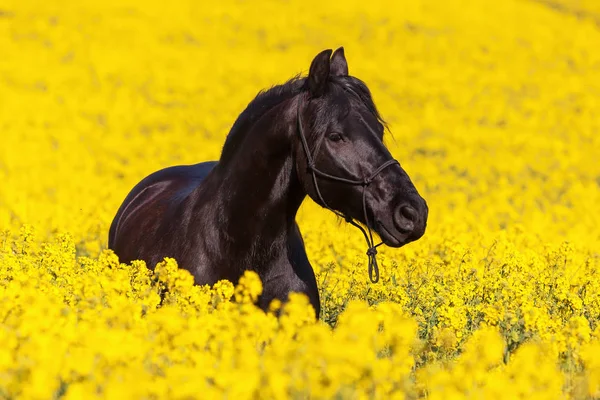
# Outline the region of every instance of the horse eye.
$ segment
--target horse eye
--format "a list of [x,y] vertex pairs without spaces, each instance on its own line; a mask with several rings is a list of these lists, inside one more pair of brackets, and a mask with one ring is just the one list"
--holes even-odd
[[336,132],[335,132],[328,134],[328,139],[334,142],[338,142],[344,139],[341,134]]

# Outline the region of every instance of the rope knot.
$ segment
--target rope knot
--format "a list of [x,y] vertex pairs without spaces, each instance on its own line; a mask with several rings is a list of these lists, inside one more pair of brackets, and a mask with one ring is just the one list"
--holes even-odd
[[377,255],[378,253],[376,248],[375,247],[371,247],[367,250],[366,254],[370,257],[373,257]]
[[373,180],[373,178],[369,177],[367,179],[366,177],[364,181],[363,182],[363,186],[368,186]]
[[307,168],[309,171],[313,171],[315,168],[315,163],[312,161],[308,163]]

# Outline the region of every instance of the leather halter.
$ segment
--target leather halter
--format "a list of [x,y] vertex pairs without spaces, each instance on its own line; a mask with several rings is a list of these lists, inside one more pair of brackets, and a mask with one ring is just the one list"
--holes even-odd
[[[308,170],[312,175],[314,185],[318,196],[324,207],[340,217],[344,218],[347,222],[356,227],[362,232],[367,242],[368,248],[366,253],[368,257],[368,271],[371,282],[377,283],[379,279],[379,270],[376,258],[377,252],[377,248],[384,243],[382,242],[376,245],[374,243],[371,226],[368,219],[366,198],[367,188],[370,184],[383,170],[392,165],[400,163],[397,160],[391,159],[385,162],[372,173],[363,179],[349,179],[328,174],[316,168],[314,158],[309,149],[306,137],[303,130],[302,117],[302,98],[303,94],[300,94],[298,100],[297,118],[299,135],[308,161]],[[362,186],[362,197],[364,217],[367,231],[350,217],[343,214],[329,207],[325,201],[320,191],[317,181],[317,176],[334,181],[356,186]],[[315,155],[319,149],[324,136],[321,136],[317,143]],[[350,91],[355,95],[359,97],[354,91]],[[368,129],[372,129],[367,125]]]

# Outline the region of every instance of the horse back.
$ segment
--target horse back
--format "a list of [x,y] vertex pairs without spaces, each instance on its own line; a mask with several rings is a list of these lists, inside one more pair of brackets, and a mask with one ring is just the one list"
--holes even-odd
[[183,200],[196,188],[197,188],[215,166],[217,162],[213,161],[190,165],[175,166],[163,169],[155,172],[146,177],[135,186],[129,193],[119,208],[110,226],[109,234],[108,247],[113,250],[119,247],[117,242],[125,240],[119,237],[120,231],[124,220],[137,211],[145,204],[152,201],[161,200],[163,204],[172,206]]

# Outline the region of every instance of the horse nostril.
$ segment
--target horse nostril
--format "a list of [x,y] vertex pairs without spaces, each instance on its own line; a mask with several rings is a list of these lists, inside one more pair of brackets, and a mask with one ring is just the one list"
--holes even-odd
[[410,232],[414,229],[415,223],[418,217],[417,211],[412,207],[408,205],[402,205],[397,208],[394,218],[397,227],[401,232],[406,233]]
[[417,211],[413,208],[410,206],[403,206],[401,207],[400,208],[400,212],[404,218],[405,218],[411,221],[415,221],[417,218]]

